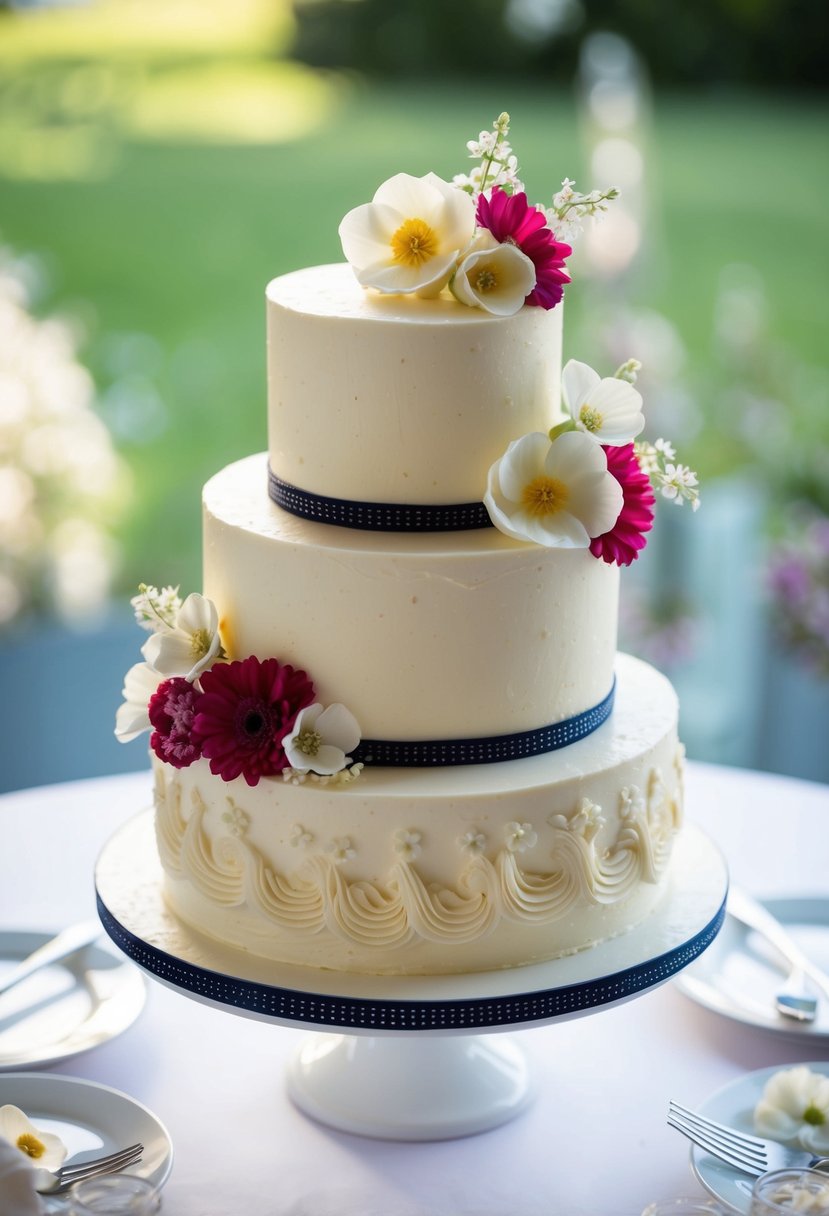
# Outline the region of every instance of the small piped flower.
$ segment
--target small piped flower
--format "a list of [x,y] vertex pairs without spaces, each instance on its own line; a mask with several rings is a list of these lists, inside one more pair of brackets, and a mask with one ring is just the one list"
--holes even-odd
[[335,864],[340,864],[356,857],[356,849],[354,848],[350,837],[339,837],[332,840],[327,847],[327,851],[330,853]]
[[60,1167],[67,1155],[67,1148],[58,1135],[39,1130],[21,1109],[11,1104],[0,1106],[0,1137],[18,1149],[30,1162],[31,1166],[54,1171]]
[[458,842],[460,847],[463,851],[476,856],[483,854],[486,846],[486,836],[481,832],[476,829],[472,828],[465,833]]
[[570,430],[551,441],[548,436],[538,433],[527,435],[511,443],[505,454],[491,467],[484,502],[494,525],[508,536],[550,547],[587,548],[592,538],[608,531],[616,521],[623,504],[622,490],[618,482],[608,471],[607,459],[600,445],[584,434]]
[[313,833],[307,830],[300,823],[295,823],[291,828],[289,834],[289,842],[291,846],[300,849],[306,849],[310,847],[314,840]]
[[300,711],[290,733],[282,741],[288,762],[295,773],[314,772],[321,775],[331,775],[345,768],[349,761],[348,753],[356,748],[360,741],[360,730],[355,718],[342,704],[333,704],[324,709],[320,703],[313,703]]
[[519,823],[515,821],[505,824],[505,839],[508,850],[512,852],[521,853],[534,847],[537,842],[537,834],[530,823]]
[[401,859],[407,862],[413,862],[422,852],[421,833],[404,829],[396,832],[394,837],[395,851]]

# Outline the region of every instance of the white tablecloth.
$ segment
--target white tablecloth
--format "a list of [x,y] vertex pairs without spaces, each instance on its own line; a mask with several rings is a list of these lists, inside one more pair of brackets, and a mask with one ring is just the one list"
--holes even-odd
[[[690,1172],[687,1143],[664,1123],[669,1096],[692,1105],[748,1070],[820,1058],[825,1052],[723,1019],[694,1005],[669,983],[626,1004],[580,1019],[517,1032],[531,1055],[539,1082],[539,1097],[527,1112],[494,1132],[441,1143],[397,1143],[364,1139],[318,1126],[295,1109],[284,1091],[285,1062],[306,1032],[242,1018],[201,1005],[151,981],[148,1004],[140,1018],[121,1038],[49,1070],[95,1080],[125,1091],[149,1106],[169,1128],[175,1147],[175,1167],[164,1192],[163,1216],[610,1216],[638,1216],[648,1200],[702,1192]],[[98,851],[121,821],[150,803],[149,775],[136,774],[22,791],[0,797],[0,927],[53,930],[94,913],[93,867]],[[686,813],[720,845],[729,861],[733,879],[757,894],[829,894],[829,787],[756,773],[690,764]]]

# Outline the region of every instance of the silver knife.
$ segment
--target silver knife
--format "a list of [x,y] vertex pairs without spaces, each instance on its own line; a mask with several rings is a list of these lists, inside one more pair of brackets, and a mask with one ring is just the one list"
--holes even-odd
[[67,928],[38,948],[4,976],[0,977],[0,995],[39,970],[74,954],[95,941],[103,933],[100,921],[89,920]]
[[758,932],[790,962],[806,974],[825,996],[829,998],[829,975],[805,954],[778,920],[758,901],[739,888],[731,887],[728,894],[727,905],[728,913],[748,927]]

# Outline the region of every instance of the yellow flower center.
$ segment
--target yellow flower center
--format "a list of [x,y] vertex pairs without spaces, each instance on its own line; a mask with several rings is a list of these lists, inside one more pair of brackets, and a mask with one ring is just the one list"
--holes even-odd
[[495,271],[491,265],[484,265],[479,268],[476,280],[477,287],[480,292],[485,293],[497,287],[498,281]]
[[405,221],[392,236],[391,245],[394,260],[407,266],[417,268],[437,254],[438,242],[435,232],[424,220],[411,218]]
[[816,1104],[811,1103],[803,1113],[802,1117],[804,1122],[814,1126],[822,1126],[826,1121],[826,1115]]
[[296,748],[303,754],[309,756],[316,756],[322,744],[322,737],[319,732],[310,729],[302,731],[296,738],[295,743]]
[[579,419],[586,430],[592,433],[596,433],[601,429],[603,422],[603,414],[586,403],[580,408],[579,415]]
[[29,1157],[36,1160],[42,1157],[46,1151],[45,1145],[34,1135],[30,1133],[23,1133],[17,1138],[16,1145],[20,1151]]
[[194,658],[201,658],[207,654],[209,650],[211,641],[211,635],[207,628],[195,630],[191,636],[191,653]]
[[531,481],[524,487],[522,495],[522,504],[533,517],[541,518],[553,515],[565,507],[569,496],[568,487],[561,480],[543,475],[539,475]]

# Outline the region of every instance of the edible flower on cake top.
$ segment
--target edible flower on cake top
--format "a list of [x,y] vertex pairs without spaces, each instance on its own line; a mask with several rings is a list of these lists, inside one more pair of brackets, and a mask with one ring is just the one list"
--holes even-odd
[[350,262],[361,285],[387,293],[418,293],[422,295],[437,295],[448,282],[455,270],[459,258],[471,244],[475,231],[475,207],[470,197],[432,173],[420,178],[401,172],[382,184],[375,193],[372,202],[359,206],[348,213],[338,228],[346,259]]
[[473,307],[478,306],[493,314],[508,316],[517,312],[534,288],[536,281],[535,267],[530,259],[515,244],[499,243],[489,232],[482,232],[461,262],[451,280],[451,291],[459,302]]

